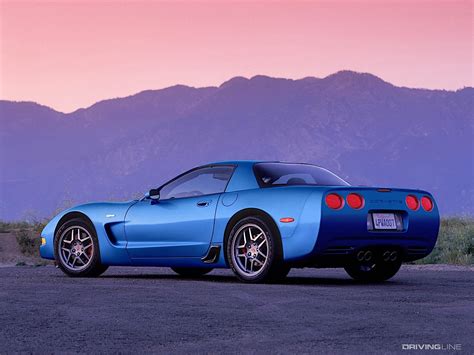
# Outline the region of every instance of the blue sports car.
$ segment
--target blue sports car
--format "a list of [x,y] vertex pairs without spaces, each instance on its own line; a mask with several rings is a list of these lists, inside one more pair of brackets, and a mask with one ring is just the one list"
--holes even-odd
[[282,280],[292,267],[343,267],[351,277],[358,280],[374,282],[387,280],[397,273],[403,261],[413,261],[427,256],[435,245],[439,228],[439,213],[432,195],[426,191],[416,190],[351,186],[345,181],[324,168],[308,164],[250,161],[228,161],[209,164],[192,169],[150,191],[142,199],[120,203],[90,203],[68,209],[51,220],[42,232],[41,257],[53,260],[69,276],[98,276],[110,266],[126,265],[141,266],[168,266],[180,275],[196,277],[208,273],[214,268],[230,268],[240,280],[253,283]]

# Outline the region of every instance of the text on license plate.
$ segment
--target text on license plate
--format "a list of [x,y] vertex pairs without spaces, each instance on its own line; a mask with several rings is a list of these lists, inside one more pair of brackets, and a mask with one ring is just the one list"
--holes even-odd
[[397,228],[395,217],[396,216],[392,213],[373,213],[374,230],[375,229],[381,229],[396,230]]

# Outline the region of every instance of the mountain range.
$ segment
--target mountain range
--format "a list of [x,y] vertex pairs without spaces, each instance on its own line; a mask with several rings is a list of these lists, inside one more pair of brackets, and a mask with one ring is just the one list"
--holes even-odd
[[354,185],[405,187],[425,189],[433,193],[443,215],[474,215],[474,149],[473,88],[469,87],[455,91],[416,89],[395,86],[371,74],[342,71],[323,78],[310,77],[295,80],[257,76],[251,78],[235,77],[217,87],[196,88],[180,85],[158,90],[148,90],[128,97],[106,100],[68,114],[31,102],[0,101],[0,220],[18,220],[29,216],[48,217],[60,208],[87,201],[128,199],[139,196],[179,173],[200,164],[219,160],[252,159],[292,161],[315,163],[334,171]]

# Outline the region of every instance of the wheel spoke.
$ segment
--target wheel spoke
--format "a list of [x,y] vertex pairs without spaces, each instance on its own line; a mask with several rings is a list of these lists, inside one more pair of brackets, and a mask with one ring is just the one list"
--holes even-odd
[[253,241],[257,241],[263,234],[263,232],[260,233],[256,236],[254,237]]
[[86,234],[87,235],[83,238],[81,239],[79,236],[79,241],[83,243],[84,242],[90,239],[91,241],[91,237],[90,236]]
[[[254,275],[260,272],[266,265],[268,258],[268,237],[260,226],[252,223],[243,226],[236,232],[236,236],[234,240],[232,257],[236,266],[240,273],[247,275]],[[248,256],[248,252],[253,255]]]
[[[84,265],[88,263],[90,259],[85,253],[82,253],[80,256],[81,260],[84,264]],[[82,258],[84,256],[86,260],[86,262],[84,262]]]
[[254,259],[254,262],[258,263],[259,265],[263,265],[264,263],[257,259]]
[[73,239],[73,237],[71,234],[71,238],[72,239],[68,240],[63,239],[62,242],[68,244],[72,243]]
[[58,252],[59,260],[63,266],[71,270],[79,271],[87,267],[92,260],[94,243],[91,235],[88,230],[81,226],[73,226],[64,231],[59,238],[59,243]]

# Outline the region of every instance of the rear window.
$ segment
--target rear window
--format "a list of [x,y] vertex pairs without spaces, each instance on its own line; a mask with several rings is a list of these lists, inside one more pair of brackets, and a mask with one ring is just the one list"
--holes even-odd
[[276,163],[258,163],[254,165],[254,172],[258,182],[261,187],[279,186],[300,185],[327,186],[349,186],[349,184],[331,172],[323,168],[317,166],[306,164]]

